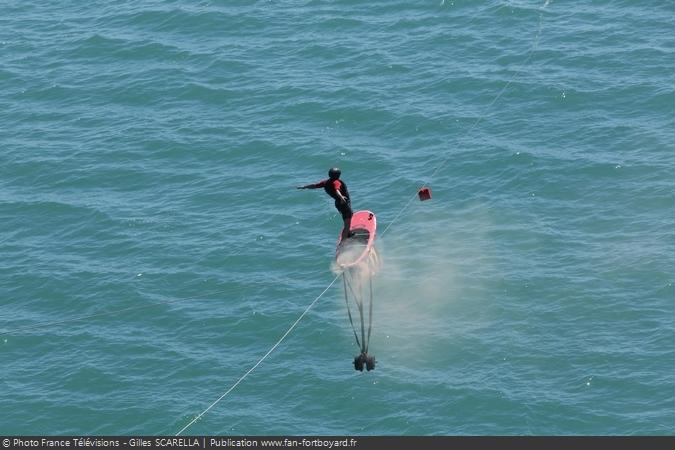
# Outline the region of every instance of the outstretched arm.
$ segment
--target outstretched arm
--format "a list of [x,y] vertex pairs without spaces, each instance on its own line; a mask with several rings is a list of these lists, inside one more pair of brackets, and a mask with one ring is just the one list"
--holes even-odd
[[310,184],[302,186],[298,186],[297,189],[314,189],[323,187],[324,183],[323,182],[319,182],[319,183]]

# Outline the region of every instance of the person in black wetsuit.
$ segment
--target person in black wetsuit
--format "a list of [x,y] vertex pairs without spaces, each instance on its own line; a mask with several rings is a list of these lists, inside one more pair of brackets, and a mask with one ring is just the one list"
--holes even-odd
[[329,178],[316,183],[303,186],[298,186],[297,189],[312,189],[323,188],[328,195],[335,199],[335,207],[341,214],[344,222],[344,226],[342,234],[342,240],[348,239],[353,212],[351,206],[349,194],[347,187],[344,181],[340,180],[341,172],[339,168],[331,168],[328,173]]

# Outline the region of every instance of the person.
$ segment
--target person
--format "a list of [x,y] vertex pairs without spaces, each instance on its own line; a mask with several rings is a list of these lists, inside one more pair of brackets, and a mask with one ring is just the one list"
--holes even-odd
[[344,227],[342,233],[342,239],[343,241],[350,237],[350,227],[353,214],[349,194],[346,183],[340,179],[341,173],[340,168],[334,167],[328,171],[329,178],[316,183],[303,186],[298,186],[297,189],[312,189],[323,188],[328,195],[335,199],[335,208],[341,213],[344,223]]

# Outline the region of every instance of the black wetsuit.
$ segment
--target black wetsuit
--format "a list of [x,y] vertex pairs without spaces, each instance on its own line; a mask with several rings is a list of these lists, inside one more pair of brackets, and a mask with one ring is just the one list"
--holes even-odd
[[[346,183],[338,179],[333,180],[327,179],[318,183],[307,186],[311,188],[324,188],[325,192],[333,198],[335,199],[335,208],[341,213],[343,220],[353,216],[348,189]],[[337,194],[338,189],[346,200],[345,204],[341,202]]]

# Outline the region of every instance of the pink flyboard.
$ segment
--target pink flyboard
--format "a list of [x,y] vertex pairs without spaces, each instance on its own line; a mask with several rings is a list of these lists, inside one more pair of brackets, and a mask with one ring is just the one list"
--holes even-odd
[[354,234],[342,243],[342,231],[338,238],[336,253],[336,261],[339,266],[343,268],[348,268],[357,265],[363,262],[369,254],[373,247],[376,235],[376,216],[370,211],[356,211],[353,215],[350,226],[350,232]]

